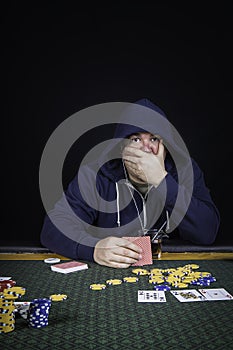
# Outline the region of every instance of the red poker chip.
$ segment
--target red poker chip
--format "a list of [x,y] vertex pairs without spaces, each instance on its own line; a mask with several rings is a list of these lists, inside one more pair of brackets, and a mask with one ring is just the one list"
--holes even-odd
[[13,287],[16,283],[16,281],[12,280],[4,280],[0,281],[0,292],[1,292],[5,289],[7,289]]

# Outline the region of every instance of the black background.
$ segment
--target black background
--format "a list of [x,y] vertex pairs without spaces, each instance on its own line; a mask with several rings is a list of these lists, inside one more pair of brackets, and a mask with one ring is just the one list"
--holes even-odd
[[[3,118],[2,138],[2,207],[3,219],[1,244],[15,244],[29,242],[37,245],[45,212],[40,198],[39,187],[39,166],[42,153],[47,140],[57,126],[67,118],[81,109],[104,102],[132,102],[143,97],[149,98],[163,109],[182,136],[191,154],[198,162],[205,174],[205,179],[221,215],[220,239],[231,237],[231,220],[232,178],[230,166],[232,155],[232,133],[231,129],[232,101],[232,2],[225,1],[218,4],[195,2],[191,5],[186,2],[155,4],[132,2],[128,5],[114,5],[110,2],[93,7],[92,2],[84,6],[73,6],[68,1],[47,5],[35,4],[31,6],[11,2],[2,13],[3,27],[2,54],[3,62],[2,66],[6,82],[3,87],[7,94],[3,102],[6,107]],[[95,137],[92,132],[78,142],[76,149],[77,163],[85,154],[85,150],[101,140],[112,129],[106,128]],[[67,160],[64,175],[64,186],[72,178],[77,165]]]

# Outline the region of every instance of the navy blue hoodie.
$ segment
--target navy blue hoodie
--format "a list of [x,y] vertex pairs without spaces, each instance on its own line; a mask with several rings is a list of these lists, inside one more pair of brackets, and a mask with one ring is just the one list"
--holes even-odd
[[[69,185],[63,197],[48,214],[45,218],[41,234],[41,244],[52,251],[72,259],[81,259],[89,261],[93,261],[94,246],[99,240],[108,236],[119,236],[140,235],[141,230],[147,228],[159,228],[169,213],[171,224],[168,233],[173,234],[174,230],[178,230],[180,237],[195,244],[212,244],[216,237],[220,223],[219,213],[211,198],[210,193],[205,184],[203,173],[195,161],[190,158],[186,149],[175,130],[168,121],[163,111],[147,99],[142,99],[134,104],[130,104],[122,115],[116,128],[113,143],[109,144],[100,158],[94,162],[81,166],[78,173]],[[154,133],[162,138],[167,151],[165,162],[165,167],[168,173],[163,181],[158,187],[148,186],[148,193],[144,196],[130,183],[121,157],[122,147],[122,140],[135,133],[144,131]],[[155,118],[156,122],[151,124],[151,118]]]

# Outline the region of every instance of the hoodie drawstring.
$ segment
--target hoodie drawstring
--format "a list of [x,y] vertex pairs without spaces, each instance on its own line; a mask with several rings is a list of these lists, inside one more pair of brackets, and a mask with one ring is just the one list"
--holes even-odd
[[118,184],[117,182],[115,183],[116,187],[117,201],[117,224],[119,228],[120,226],[120,215],[119,200],[119,191]]
[[[117,181],[115,184],[116,188],[116,192],[117,198],[116,197],[117,207],[117,224],[119,228],[121,224],[120,219],[120,214],[119,197],[119,189]],[[160,229],[161,229],[166,225],[165,233],[170,228],[169,221],[169,214],[167,210],[166,211],[166,220],[165,222]],[[129,187],[129,189],[133,199],[138,213],[138,217],[141,223],[142,229],[143,231],[143,226],[141,221],[140,219],[140,215],[134,198],[130,189]],[[145,218],[144,219],[145,221]]]

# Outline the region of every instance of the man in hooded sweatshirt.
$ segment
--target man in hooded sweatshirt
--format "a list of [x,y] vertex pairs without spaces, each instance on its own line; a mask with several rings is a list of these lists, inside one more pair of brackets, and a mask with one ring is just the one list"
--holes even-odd
[[124,238],[128,236],[139,236],[145,234],[148,229],[155,229],[164,228],[169,235],[178,231],[180,237],[193,243],[206,245],[214,243],[218,230],[220,221],[219,213],[205,184],[203,173],[197,164],[189,155],[177,132],[168,121],[163,111],[147,99],[141,99],[134,104],[130,104],[122,115],[116,128],[114,140],[118,140],[106,150],[102,158],[86,165],[82,165],[63,196],[46,216],[41,234],[41,243],[52,251],[72,259],[80,259],[88,261],[94,261],[99,264],[117,268],[125,268],[136,262],[142,258],[142,251],[140,247]]

